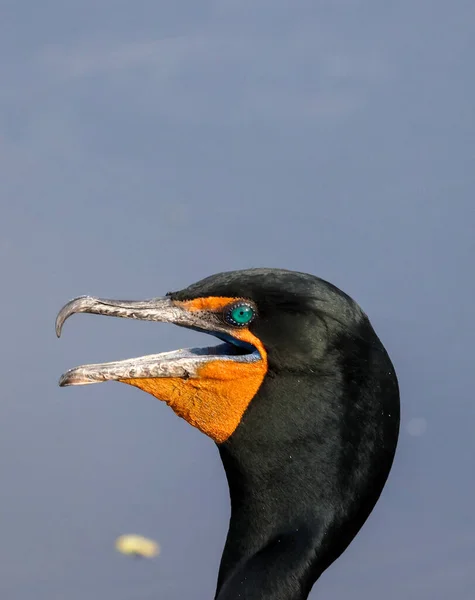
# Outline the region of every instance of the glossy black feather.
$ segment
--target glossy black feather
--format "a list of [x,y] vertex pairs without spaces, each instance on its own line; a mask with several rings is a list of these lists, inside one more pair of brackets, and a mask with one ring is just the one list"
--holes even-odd
[[268,353],[269,372],[235,432],[219,449],[229,484],[232,509],[229,531],[222,558],[216,595],[216,600],[304,600],[321,574],[348,546],[371,512],[381,493],[393,462],[399,431],[399,393],[396,375],[388,355],[365,314],[351,298],[329,283],[310,275],[275,269],[253,269],[215,275],[170,296],[179,300],[205,296],[246,297],[256,303],[260,315],[249,327],[263,342]]

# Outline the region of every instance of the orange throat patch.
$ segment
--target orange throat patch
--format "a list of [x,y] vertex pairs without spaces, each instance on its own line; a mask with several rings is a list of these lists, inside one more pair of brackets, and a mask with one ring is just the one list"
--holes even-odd
[[[267,356],[261,341],[246,328],[232,330],[232,336],[255,347],[260,352],[260,360],[252,362],[241,362],[220,358],[203,364],[198,370],[197,377],[185,379],[177,378],[152,378],[122,379],[121,381],[138,388],[167,403],[174,411],[179,416],[214,440],[218,444],[226,441],[239,425],[247,408],[259,389],[267,372]],[[216,298],[211,297],[176,303],[190,311],[219,310],[237,299],[235,298]]]

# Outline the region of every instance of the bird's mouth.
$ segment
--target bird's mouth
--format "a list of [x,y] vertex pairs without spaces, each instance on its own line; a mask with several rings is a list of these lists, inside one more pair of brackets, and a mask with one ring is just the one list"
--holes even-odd
[[211,334],[219,338],[222,343],[213,347],[183,349],[113,362],[84,365],[71,369],[62,375],[59,384],[63,387],[111,381],[119,381],[136,387],[164,401],[181,417],[219,443],[226,441],[239,424],[249,404],[259,389],[267,371],[267,355],[263,343],[246,327],[235,327],[228,325],[222,315],[240,299],[232,298],[210,297],[181,301],[167,297],[141,301],[118,301],[85,296],[74,299],[63,307],[56,320],[56,332],[59,338],[65,320],[74,313],[82,312],[126,318],[173,323],[180,326]]
[[213,335],[223,342],[215,346],[182,349],[117,361],[83,365],[71,369],[62,375],[59,382],[60,386],[84,385],[109,381],[158,378],[198,378],[202,367],[215,361],[242,363],[254,363],[262,360],[257,338],[254,340],[252,335],[244,335],[242,330],[233,331],[220,321],[218,311],[200,310],[193,310],[192,302],[180,302],[165,298],[159,298],[143,301],[120,301],[84,296],[72,300],[61,309],[56,320],[56,335],[60,337],[64,322],[73,314],[82,312],[126,318],[173,323],[185,327]]
[[59,381],[60,386],[83,385],[105,381],[118,381],[134,386],[166,402],[177,414],[218,443],[226,441],[239,424],[249,404],[261,386],[267,371],[267,355],[263,343],[246,327],[235,327],[228,325],[222,315],[240,299],[233,298],[211,297],[180,301],[168,297],[142,301],[109,300],[84,296],[73,300],[61,309],[56,320],[56,333],[59,338],[64,323],[72,314],[81,312],[174,324],[214,335],[223,342],[217,346],[205,348],[190,348],[113,362],[85,365],[68,370]]

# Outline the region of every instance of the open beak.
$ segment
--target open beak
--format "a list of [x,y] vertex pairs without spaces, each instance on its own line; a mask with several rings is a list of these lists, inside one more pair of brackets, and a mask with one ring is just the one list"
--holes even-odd
[[170,323],[211,334],[221,339],[223,343],[215,347],[183,349],[114,362],[80,366],[67,371],[60,379],[60,386],[82,385],[113,380],[134,386],[165,402],[180,416],[218,443],[226,441],[239,424],[249,404],[261,386],[267,371],[267,353],[261,341],[247,328],[234,328],[225,322],[222,312],[237,298],[208,297],[185,301],[180,301],[165,297],[142,301],[119,301],[89,297],[80,297],[66,304],[59,313],[56,322],[56,333],[59,338],[65,320],[75,313],[82,312],[119,317]]
[[229,329],[214,312],[200,310],[189,310],[184,303],[161,297],[143,301],[120,301],[84,296],[70,301],[60,311],[56,320],[56,335],[60,337],[64,323],[74,313],[88,313],[125,318],[171,323],[214,335],[225,342],[213,347],[183,349],[113,362],[83,365],[69,370],[60,377],[59,386],[83,385],[113,380],[118,381],[142,379],[169,378],[178,378],[182,379],[199,378],[202,367],[215,361],[231,361],[239,363],[251,363],[262,359],[259,350],[251,343],[233,336]]

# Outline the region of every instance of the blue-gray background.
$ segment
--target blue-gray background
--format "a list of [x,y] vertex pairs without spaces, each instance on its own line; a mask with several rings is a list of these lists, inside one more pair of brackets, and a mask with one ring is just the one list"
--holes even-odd
[[[264,0],[72,1],[1,0],[0,5],[0,275],[1,279],[0,526],[0,596],[2,600],[211,599],[229,514],[228,490],[214,444],[149,395],[119,383],[61,390],[56,384],[61,372],[77,364],[129,357],[203,343],[207,338],[172,326],[84,316],[72,318],[58,342],[53,327],[57,310],[71,297],[84,294],[136,299],[160,295],[218,271],[253,266],[276,266],[311,272],[334,282],[362,304],[390,352],[399,374],[403,404],[400,445],[392,475],[375,512],[348,551],[323,575],[311,598],[367,600],[473,600],[475,583],[473,346],[475,143],[473,70],[475,18],[474,1],[404,0],[395,3],[365,0]],[[140,533],[160,541],[163,553],[154,561],[134,561],[114,552],[114,539],[121,533]]]

